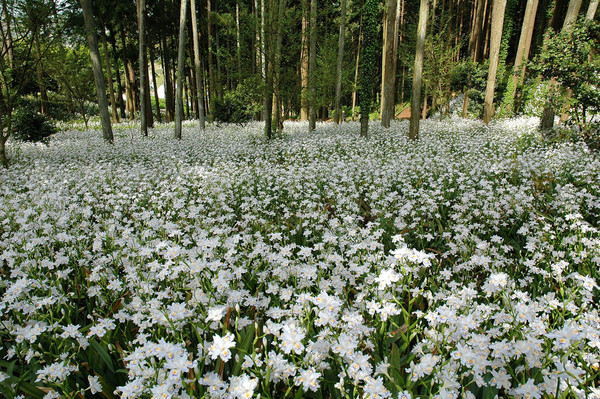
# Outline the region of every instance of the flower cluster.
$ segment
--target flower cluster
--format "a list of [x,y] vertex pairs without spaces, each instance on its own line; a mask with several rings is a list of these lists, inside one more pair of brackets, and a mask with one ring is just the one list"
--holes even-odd
[[322,126],[308,135],[305,123],[286,123],[286,137],[268,142],[262,137],[262,125],[210,127],[201,134],[192,123],[185,125],[183,142],[171,140],[171,125],[155,127],[150,138],[137,137],[118,127],[115,145],[103,144],[99,133],[72,131],[57,134],[47,146],[28,143],[10,144],[15,165],[0,175],[0,391],[5,397],[82,397],[88,395],[128,398],[354,397],[358,398],[473,397],[543,398],[562,397],[600,398],[600,323],[598,290],[600,255],[600,158],[581,143],[546,143],[535,134],[536,119],[503,120],[486,126],[474,121],[455,119],[442,122],[424,121],[420,141],[408,141],[406,121],[385,130],[373,124],[371,140],[357,140],[358,125]]

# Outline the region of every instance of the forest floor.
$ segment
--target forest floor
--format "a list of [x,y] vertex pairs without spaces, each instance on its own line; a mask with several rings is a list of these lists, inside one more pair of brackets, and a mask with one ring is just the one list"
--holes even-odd
[[0,174],[0,390],[5,397],[79,397],[101,392],[107,397],[230,397],[295,398],[508,397],[599,397],[600,325],[598,287],[600,256],[600,157],[581,142],[545,142],[536,131],[538,120],[522,118],[494,121],[488,127],[475,120],[423,121],[419,141],[407,140],[408,121],[396,122],[387,130],[373,122],[368,140],[358,138],[358,123],[321,124],[310,134],[305,123],[286,123],[284,137],[266,141],[260,124],[211,126],[203,133],[192,123],[184,124],[183,141],[173,140],[173,126],[158,126],[144,139],[135,125],[117,127],[114,146],[103,143],[100,132],[64,131],[54,136],[48,144],[11,144],[8,151],[14,164]]

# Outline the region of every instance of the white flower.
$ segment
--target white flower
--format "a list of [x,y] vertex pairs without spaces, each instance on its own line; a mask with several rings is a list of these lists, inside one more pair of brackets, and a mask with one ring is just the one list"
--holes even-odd
[[93,376],[89,375],[88,380],[90,391],[93,394],[100,392],[102,392],[102,387],[98,376],[96,375]]
[[247,399],[252,397],[254,390],[258,384],[258,378],[251,378],[247,375],[243,374],[245,375],[231,377],[230,383],[229,394],[229,399]]
[[307,369],[301,369],[299,374],[295,380],[295,385],[298,386],[302,385],[304,391],[311,391],[316,392],[319,387],[318,379],[321,375],[321,373],[316,372],[314,368]]
[[231,359],[232,354],[229,349],[235,346],[235,342],[233,334],[228,332],[224,337],[222,337],[215,335],[213,339],[213,343],[208,348],[209,352],[208,355],[214,360],[220,357],[224,362],[226,362]]

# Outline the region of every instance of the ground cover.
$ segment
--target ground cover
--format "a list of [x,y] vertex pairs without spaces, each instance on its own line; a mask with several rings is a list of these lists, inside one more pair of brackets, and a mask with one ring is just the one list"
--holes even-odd
[[122,397],[337,398],[474,397],[481,398],[600,397],[598,286],[600,255],[600,158],[580,142],[544,143],[535,131],[537,119],[516,119],[494,122],[488,127],[477,121],[456,119],[423,123],[419,142],[407,140],[408,122],[399,122],[386,131],[373,124],[368,141],[357,138],[358,124],[321,125],[310,135],[303,123],[286,124],[285,137],[268,142],[262,137],[262,125],[212,126],[202,135],[193,124],[184,126],[183,141],[172,140],[172,127],[158,126],[148,138],[139,137],[134,127],[118,129],[115,145],[106,145],[98,132],[66,131],[44,144],[15,144],[9,149],[15,164],[0,174],[0,392],[7,397]]

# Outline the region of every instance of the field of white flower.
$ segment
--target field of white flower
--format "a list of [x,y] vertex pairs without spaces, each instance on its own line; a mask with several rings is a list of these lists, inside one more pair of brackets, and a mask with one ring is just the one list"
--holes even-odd
[[133,129],[119,128],[114,146],[103,143],[99,132],[68,131],[59,134],[47,145],[15,144],[9,149],[15,164],[0,173],[0,396],[8,398],[113,398],[460,398],[600,398],[600,324],[598,287],[600,256],[600,157],[579,143],[544,143],[535,133],[536,119],[512,119],[486,126],[476,121],[455,119],[443,122],[424,122],[418,143],[407,140],[408,122],[399,122],[386,131],[373,123],[369,140],[358,139],[358,124],[321,125],[310,135],[303,123],[289,123],[285,137],[268,142],[262,137],[262,125],[210,127],[203,135],[192,125],[184,126],[183,141],[172,140],[172,127],[157,127],[147,139]]

